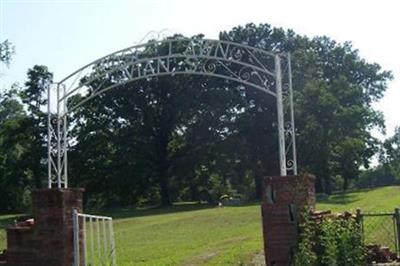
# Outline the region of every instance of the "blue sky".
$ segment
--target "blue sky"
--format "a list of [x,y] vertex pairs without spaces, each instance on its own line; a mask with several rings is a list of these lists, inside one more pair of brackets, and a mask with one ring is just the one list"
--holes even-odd
[[351,40],[355,48],[359,49],[360,55],[370,62],[377,62],[385,69],[394,71],[395,80],[389,83],[389,88],[383,100],[375,107],[384,112],[387,123],[388,133],[392,134],[395,126],[400,126],[400,37],[398,28],[400,24],[400,1],[392,0],[369,1],[343,0],[330,1],[314,0],[295,1],[283,0],[204,0],[200,1],[188,0],[80,0],[45,1],[23,0],[0,0],[0,42],[7,38],[16,45],[16,53],[9,68],[1,66],[0,89],[8,88],[12,82],[24,82],[26,70],[36,64],[46,64],[55,75],[55,80],[59,80],[81,66],[110,52],[136,44],[150,31],[160,31],[164,29],[172,33],[181,33],[188,35],[203,33],[209,38],[216,38],[220,30],[228,30],[235,26],[250,22],[259,23],[269,23],[275,26],[294,29],[298,33],[310,36],[327,35],[341,42]]

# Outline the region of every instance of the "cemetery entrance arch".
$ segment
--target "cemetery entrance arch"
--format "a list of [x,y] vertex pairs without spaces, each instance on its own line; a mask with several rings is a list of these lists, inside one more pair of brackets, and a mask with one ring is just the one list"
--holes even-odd
[[[171,76],[184,74],[209,76],[237,82],[248,88],[257,89],[276,99],[279,152],[280,176],[287,176],[289,171],[296,176],[297,172],[295,136],[291,67],[290,53],[276,53],[253,47],[244,44],[227,41],[197,38],[181,38],[175,37],[162,40],[156,40],[124,49],[105,56],[79,69],[55,84],[55,90],[49,88],[48,93],[48,187],[68,188],[68,145],[70,137],[68,133],[68,114],[74,111],[78,107],[99,94],[127,83],[143,79],[150,79],[160,76]],[[80,102],[68,101],[70,97],[79,93],[87,94]],[[104,84],[104,78],[111,79],[111,83]]]

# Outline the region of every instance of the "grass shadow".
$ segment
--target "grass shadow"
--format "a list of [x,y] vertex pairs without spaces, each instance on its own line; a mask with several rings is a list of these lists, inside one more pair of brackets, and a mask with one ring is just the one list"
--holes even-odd
[[345,193],[342,193],[338,194],[331,195],[327,198],[323,199],[318,199],[317,201],[318,203],[329,204],[344,205],[356,202],[356,201],[360,200],[357,196],[357,195]]
[[156,206],[143,208],[127,209],[104,210],[100,211],[96,211],[97,214],[110,216],[114,219],[118,219],[140,217],[158,215],[171,214],[183,212],[197,211],[206,209],[215,208],[215,205],[200,203],[186,203],[184,204],[176,204],[167,207],[163,206]]
[[[185,212],[196,211],[215,208],[219,208],[215,205],[206,203],[192,203],[184,202],[182,203],[175,203],[171,206],[166,207],[164,206],[156,206],[141,208],[129,209],[125,209],[121,208],[110,210],[111,209],[106,209],[99,211],[94,211],[95,214],[110,216],[114,219],[118,219],[140,217],[158,215],[171,214]],[[250,202],[244,204],[228,206],[224,206],[231,208],[236,208],[252,206],[260,206],[261,203],[257,202]]]

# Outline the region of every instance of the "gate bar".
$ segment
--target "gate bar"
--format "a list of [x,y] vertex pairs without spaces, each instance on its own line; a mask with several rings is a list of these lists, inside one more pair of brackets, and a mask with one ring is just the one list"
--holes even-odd
[[74,242],[73,246],[74,254],[74,266],[78,266],[80,265],[80,261],[79,242],[79,217],[78,213],[76,209],[73,209],[73,233],[74,237],[73,238]]

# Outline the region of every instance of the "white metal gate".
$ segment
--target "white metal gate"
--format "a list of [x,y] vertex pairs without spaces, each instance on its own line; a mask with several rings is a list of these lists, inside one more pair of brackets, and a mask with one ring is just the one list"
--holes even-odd
[[114,266],[116,265],[116,256],[112,218],[110,217],[93,215],[79,213],[75,209],[73,212],[73,232],[74,238],[73,240],[74,266],[97,266],[101,265]]

